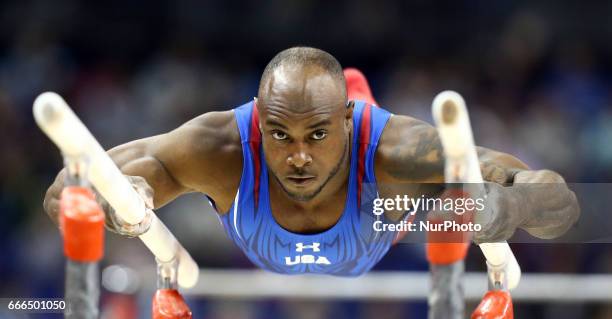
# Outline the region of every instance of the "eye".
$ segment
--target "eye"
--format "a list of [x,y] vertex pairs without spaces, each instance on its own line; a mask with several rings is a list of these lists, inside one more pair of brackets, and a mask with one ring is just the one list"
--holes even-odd
[[275,131],[271,133],[272,137],[277,140],[286,140],[287,138],[287,134],[283,132],[277,131]]
[[315,132],[311,135],[312,139],[316,140],[320,140],[324,139],[327,135],[327,132],[324,130],[320,130]]

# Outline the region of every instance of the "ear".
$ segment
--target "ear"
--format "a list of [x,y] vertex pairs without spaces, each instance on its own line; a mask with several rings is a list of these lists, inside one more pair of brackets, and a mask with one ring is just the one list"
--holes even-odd
[[[262,109],[259,109],[258,100],[258,98],[257,97],[253,97],[254,104],[258,107],[258,109],[260,110]],[[262,126],[260,121],[259,124],[258,128],[260,132],[260,134],[264,135],[263,134],[263,131]]]

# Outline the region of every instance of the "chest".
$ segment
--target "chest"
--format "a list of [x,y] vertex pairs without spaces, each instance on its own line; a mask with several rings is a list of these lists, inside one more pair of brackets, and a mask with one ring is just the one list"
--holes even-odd
[[286,195],[277,189],[274,189],[271,184],[269,196],[270,213],[277,224],[283,228],[293,233],[302,234],[314,234],[323,232],[333,227],[340,219],[347,208],[348,202],[347,198],[348,192],[345,188],[340,190],[329,196],[328,200],[316,207],[308,209],[303,208],[294,201],[288,200]]

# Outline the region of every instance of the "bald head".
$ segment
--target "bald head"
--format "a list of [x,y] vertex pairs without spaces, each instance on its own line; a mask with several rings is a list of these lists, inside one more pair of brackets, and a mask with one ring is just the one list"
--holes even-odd
[[261,105],[265,107],[268,102],[273,103],[279,98],[283,99],[294,111],[298,111],[326,105],[330,103],[337,105],[345,105],[347,100],[345,80],[341,65],[333,56],[323,50],[307,47],[293,47],[277,54],[266,67],[261,77],[258,94]]

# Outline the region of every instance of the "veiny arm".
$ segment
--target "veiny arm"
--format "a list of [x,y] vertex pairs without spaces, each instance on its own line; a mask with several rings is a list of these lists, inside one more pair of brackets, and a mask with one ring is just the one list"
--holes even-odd
[[[239,182],[242,164],[241,147],[232,111],[207,113],[190,121],[178,128],[168,133],[137,140],[113,148],[107,152],[125,175],[144,177],[144,185],[140,185],[152,193],[155,208],[160,207],[184,193],[196,191],[203,192],[214,198],[219,207],[228,209]],[[44,202],[45,211],[56,223],[59,210],[59,196],[63,187],[65,170],[62,170],[47,191]]]

